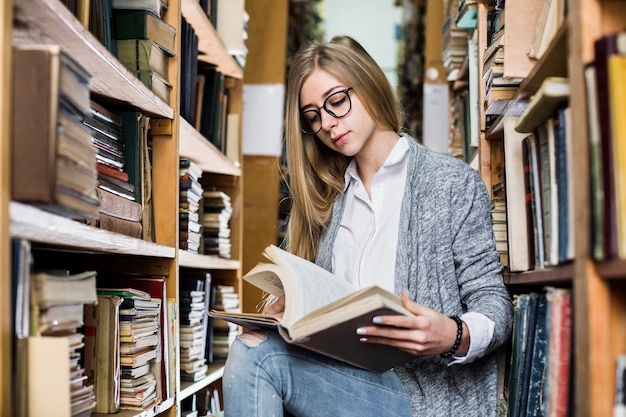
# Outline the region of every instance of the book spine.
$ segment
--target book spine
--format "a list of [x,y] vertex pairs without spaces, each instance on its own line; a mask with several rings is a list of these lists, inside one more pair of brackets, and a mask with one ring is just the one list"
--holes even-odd
[[132,237],[138,238],[142,238],[142,223],[123,219],[104,214],[100,214],[100,219],[96,225],[102,229],[118,233]]
[[108,191],[98,188],[97,191],[100,203],[99,212],[103,214],[130,221],[139,222],[142,220],[142,208],[140,204],[114,194]]

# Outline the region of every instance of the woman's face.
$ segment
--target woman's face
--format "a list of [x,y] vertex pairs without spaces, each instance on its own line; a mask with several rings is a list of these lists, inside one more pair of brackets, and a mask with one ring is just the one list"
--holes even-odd
[[[305,114],[306,119],[313,121],[312,126],[321,123],[321,129],[316,133],[317,138],[330,148],[347,156],[355,156],[363,149],[377,129],[375,121],[370,117],[356,93],[352,89],[347,92],[349,98],[344,94],[337,94],[328,99],[332,94],[352,88],[324,70],[316,69],[303,83],[300,93],[300,111]],[[326,109],[340,115],[336,110],[346,109],[350,103],[349,110],[343,117],[334,117],[321,107],[325,104]]]

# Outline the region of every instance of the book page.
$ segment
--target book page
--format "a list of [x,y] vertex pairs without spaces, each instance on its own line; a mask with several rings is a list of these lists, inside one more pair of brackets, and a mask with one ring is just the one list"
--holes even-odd
[[[354,292],[356,288],[346,281],[341,279],[315,264],[272,245],[266,249],[265,255],[279,266],[265,265],[256,267],[243,278],[248,282],[273,295],[281,295],[280,289],[282,285],[286,296],[285,303],[285,310],[282,321],[285,328],[308,313]],[[263,271],[259,274],[253,274],[255,269]]]

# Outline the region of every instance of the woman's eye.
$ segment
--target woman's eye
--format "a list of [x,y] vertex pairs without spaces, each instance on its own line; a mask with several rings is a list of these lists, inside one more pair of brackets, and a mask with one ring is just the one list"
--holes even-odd
[[316,122],[318,119],[319,121],[319,116],[317,112],[313,111],[309,111],[305,112],[305,119],[311,123]]
[[333,107],[338,107],[342,105],[345,101],[346,99],[345,95],[342,94],[341,97],[331,100],[330,105]]

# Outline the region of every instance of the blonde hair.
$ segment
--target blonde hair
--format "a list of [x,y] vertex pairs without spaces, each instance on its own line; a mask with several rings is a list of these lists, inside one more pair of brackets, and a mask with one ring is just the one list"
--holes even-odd
[[380,67],[357,41],[347,36],[338,36],[325,43],[315,42],[302,48],[293,56],[288,74],[285,115],[285,132],[287,171],[286,175],[292,201],[287,230],[286,243],[288,250],[306,259],[314,260],[324,228],[330,217],[333,204],[343,191],[345,170],[349,162],[349,158],[329,148],[313,135],[303,134],[301,130],[300,107],[300,92],[303,84],[315,69],[321,69],[339,79],[359,97],[370,117],[382,128],[399,132],[402,127],[402,114],[397,96]]

